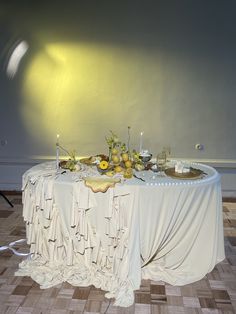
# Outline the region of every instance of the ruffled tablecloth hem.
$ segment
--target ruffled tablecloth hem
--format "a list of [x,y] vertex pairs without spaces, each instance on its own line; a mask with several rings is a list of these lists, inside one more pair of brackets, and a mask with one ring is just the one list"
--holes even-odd
[[129,279],[119,283],[119,279],[110,274],[98,269],[94,263],[90,269],[84,265],[79,264],[70,266],[62,264],[55,265],[55,263],[51,265],[40,257],[24,260],[19,265],[19,269],[15,273],[16,276],[29,276],[36,282],[39,284],[41,289],[46,289],[57,285],[63,282],[67,282],[74,286],[86,286],[93,285],[97,288],[100,288],[105,291],[109,291],[105,295],[106,298],[115,298],[114,305],[123,307],[127,307],[133,304],[134,300],[134,289]]

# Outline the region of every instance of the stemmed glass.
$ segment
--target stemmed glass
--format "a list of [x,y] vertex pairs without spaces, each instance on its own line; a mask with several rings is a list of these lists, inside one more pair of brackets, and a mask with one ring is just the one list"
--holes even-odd
[[164,176],[164,172],[166,164],[166,157],[167,159],[166,153],[167,152],[163,151],[158,154],[156,159],[158,168],[160,171],[158,173],[159,176]]
[[142,154],[141,152],[140,154],[140,158],[142,161],[144,165],[145,169],[146,169],[148,163],[151,159],[152,158],[152,154],[147,152],[147,153]]
[[166,162],[167,164],[170,160],[171,151],[171,147],[170,146],[167,146],[163,147],[163,150],[166,154]]

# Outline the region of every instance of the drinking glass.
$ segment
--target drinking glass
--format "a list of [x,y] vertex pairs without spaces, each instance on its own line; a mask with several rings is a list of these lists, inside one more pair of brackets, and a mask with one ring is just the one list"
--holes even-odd
[[160,176],[164,176],[164,172],[166,163],[166,153],[167,152],[164,151],[160,152],[157,156],[156,161],[157,159],[157,165],[160,171],[159,171],[158,175]]
[[169,162],[170,160],[171,151],[171,147],[170,146],[167,146],[163,147],[163,150],[166,154],[166,162]]

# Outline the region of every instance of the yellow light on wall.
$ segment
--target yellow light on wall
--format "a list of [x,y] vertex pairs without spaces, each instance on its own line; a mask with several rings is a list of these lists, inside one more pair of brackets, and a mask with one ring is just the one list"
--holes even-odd
[[[146,96],[150,96],[149,88],[150,76],[146,68],[156,71],[155,66],[149,56],[131,49],[99,44],[79,44],[59,43],[57,44],[48,44],[34,57],[25,74],[23,89],[24,104],[22,110],[23,115],[26,126],[34,137],[39,139],[43,137],[48,143],[55,138],[55,134],[59,133],[70,142],[78,143],[87,151],[96,150],[96,145],[102,147],[97,141],[101,140],[104,144],[104,136],[109,129],[118,130],[122,128],[126,132],[127,124],[132,125],[133,118],[143,120],[143,111],[147,101]],[[141,89],[145,89],[146,84],[148,93],[143,93]],[[100,133],[101,139],[97,138]]]

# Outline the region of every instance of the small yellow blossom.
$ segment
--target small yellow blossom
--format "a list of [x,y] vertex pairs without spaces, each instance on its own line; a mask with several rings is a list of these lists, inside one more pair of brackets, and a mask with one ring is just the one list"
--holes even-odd
[[100,169],[104,170],[108,168],[108,164],[109,165],[107,161],[103,160],[99,163],[99,165]]

